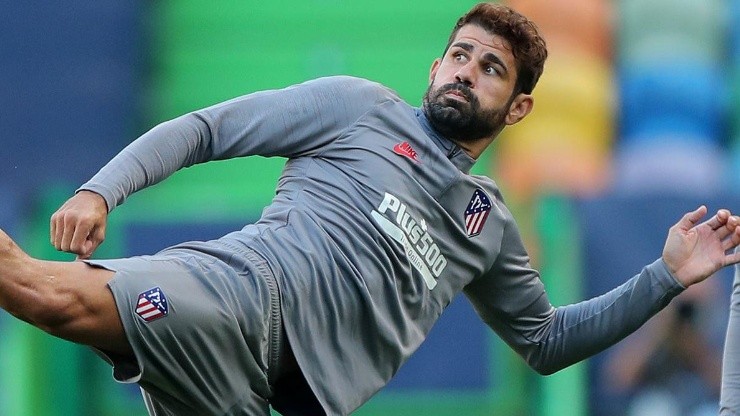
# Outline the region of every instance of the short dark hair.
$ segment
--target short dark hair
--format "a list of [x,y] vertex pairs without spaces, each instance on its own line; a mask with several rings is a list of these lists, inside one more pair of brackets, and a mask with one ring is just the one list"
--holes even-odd
[[454,40],[460,28],[468,24],[478,25],[490,33],[501,36],[510,43],[517,66],[517,80],[514,92],[516,94],[520,92],[531,94],[544,69],[544,64],[548,54],[545,42],[539,33],[536,25],[527,18],[509,7],[500,4],[490,3],[479,3],[467,13],[458,19],[449,38],[445,54]]

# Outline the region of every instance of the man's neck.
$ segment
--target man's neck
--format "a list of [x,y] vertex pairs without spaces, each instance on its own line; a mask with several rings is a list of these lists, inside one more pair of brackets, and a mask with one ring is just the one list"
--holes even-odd
[[453,142],[464,151],[472,158],[477,160],[480,156],[485,150],[493,141],[495,136],[488,138],[484,138],[473,141],[462,141],[451,139],[452,143]]

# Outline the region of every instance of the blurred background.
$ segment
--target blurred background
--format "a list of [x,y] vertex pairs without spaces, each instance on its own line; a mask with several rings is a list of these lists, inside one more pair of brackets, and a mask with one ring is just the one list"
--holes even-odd
[[[525,121],[507,130],[475,167],[475,173],[489,175],[500,184],[523,232],[534,263],[541,271],[553,304],[565,304],[605,292],[629,278],[660,255],[667,229],[684,213],[704,202],[712,212],[721,207],[740,210],[740,106],[736,103],[740,85],[740,0],[513,0],[508,3],[537,22],[547,41],[551,56],[535,93],[536,109]],[[432,61],[441,54],[452,26],[476,1],[453,0],[426,2],[385,0],[165,1],[0,1],[0,179],[0,225],[36,258],[69,260],[73,257],[54,252],[48,241],[49,217],[57,207],[124,146],[160,121],[249,92],[286,86],[324,75],[349,74],[382,82],[415,106],[420,104]],[[463,296],[450,306],[425,343],[394,380],[356,415],[688,415],[716,414],[720,360],[732,272],[727,270],[686,292],[637,333],[594,358],[548,377],[537,376],[480,322]],[[96,255],[101,258],[149,253],[186,239],[209,239],[254,221],[271,198],[284,159],[253,158],[197,166],[178,173],[164,183],[139,193],[112,213],[107,240]],[[53,338],[0,312],[0,416],[146,415],[136,388],[113,383],[109,368],[88,350]]]

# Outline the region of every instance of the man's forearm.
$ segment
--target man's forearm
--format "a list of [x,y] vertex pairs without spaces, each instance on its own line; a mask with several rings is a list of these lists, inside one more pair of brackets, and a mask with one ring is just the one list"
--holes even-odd
[[120,204],[130,195],[137,191],[162,181],[181,168],[210,160],[211,154],[211,137],[209,127],[201,118],[193,114],[189,114],[156,126],[126,147],[97,173],[93,178],[78,189],[92,191],[101,195],[105,200],[110,211]]
[[547,375],[591,356],[609,347],[633,332],[668,304],[673,297],[682,292],[683,288],[670,274],[662,261],[656,261],[626,283],[603,295],[583,302],[558,308],[548,336],[539,343],[539,347],[534,349],[531,365]]

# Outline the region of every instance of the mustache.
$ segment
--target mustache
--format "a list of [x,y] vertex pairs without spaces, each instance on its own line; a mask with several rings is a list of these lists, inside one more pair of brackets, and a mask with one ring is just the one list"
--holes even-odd
[[455,91],[463,95],[469,102],[473,102],[476,98],[471,89],[466,85],[462,83],[451,83],[444,85],[438,89],[436,95],[440,96],[448,92]]

